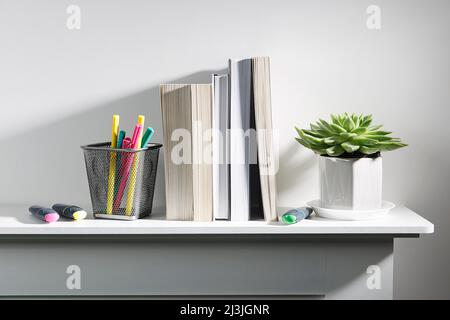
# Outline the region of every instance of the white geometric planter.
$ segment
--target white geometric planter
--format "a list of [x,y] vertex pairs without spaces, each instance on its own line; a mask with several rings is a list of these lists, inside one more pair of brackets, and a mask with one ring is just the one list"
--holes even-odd
[[380,209],[382,206],[382,160],[381,156],[376,158],[358,158],[348,159],[320,156],[319,161],[320,189],[320,197],[322,208],[353,210],[363,210]]

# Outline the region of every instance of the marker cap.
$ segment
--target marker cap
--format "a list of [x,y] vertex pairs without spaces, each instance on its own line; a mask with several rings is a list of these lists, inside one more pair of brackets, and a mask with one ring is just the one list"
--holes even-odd
[[297,222],[297,218],[296,215],[292,214],[284,214],[281,218],[282,222],[286,224],[293,224]]
[[82,210],[78,211],[77,211],[73,213],[73,216],[74,220],[81,220],[85,218],[86,218],[87,214],[87,212]]
[[45,213],[44,220],[49,223],[57,221],[59,218],[59,214],[55,213],[47,213],[46,215]]

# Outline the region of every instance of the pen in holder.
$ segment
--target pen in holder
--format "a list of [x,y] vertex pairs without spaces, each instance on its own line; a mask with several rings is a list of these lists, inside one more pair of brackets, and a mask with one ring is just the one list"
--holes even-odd
[[[93,210],[95,218],[101,218],[125,220],[135,220],[146,216],[151,215],[159,152],[162,144],[148,144],[145,148],[133,149],[126,149],[111,148],[109,142],[83,146],[87,174]],[[115,186],[112,193],[108,188],[112,179]],[[111,162],[112,158],[116,160],[114,170],[110,170]],[[112,211],[108,210],[113,203]]]

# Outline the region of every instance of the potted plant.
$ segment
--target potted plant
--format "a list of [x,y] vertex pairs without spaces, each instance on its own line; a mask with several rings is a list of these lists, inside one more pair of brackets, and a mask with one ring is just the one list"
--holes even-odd
[[296,139],[299,143],[315,152],[319,155],[320,189],[320,205],[324,208],[346,210],[373,210],[380,209],[382,205],[382,161],[381,152],[394,150],[406,146],[399,138],[390,137],[391,132],[381,130],[381,125],[372,126],[372,116],[343,113],[339,115],[331,115],[331,123],[321,119],[315,124],[310,124],[310,130],[296,128],[298,135]]

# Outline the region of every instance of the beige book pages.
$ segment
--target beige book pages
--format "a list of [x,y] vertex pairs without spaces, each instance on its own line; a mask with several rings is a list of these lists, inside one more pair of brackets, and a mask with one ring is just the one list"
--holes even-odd
[[253,83],[255,118],[257,132],[258,154],[258,159],[260,175],[262,199],[265,220],[269,222],[277,220],[276,207],[276,182],[275,177],[276,171],[276,167],[273,144],[271,96],[270,79],[270,64],[269,57],[254,57],[252,61]]
[[[183,141],[183,145],[178,141],[172,141],[171,137],[174,130],[182,128],[186,129],[188,132],[192,132],[192,98],[190,85],[176,84],[162,84],[160,88],[161,107],[163,126],[163,143],[165,170],[166,215],[167,220],[193,220],[193,191],[192,174],[191,155],[184,150],[182,154],[179,147],[190,148],[192,141]],[[179,163],[182,156],[187,157],[188,163]],[[172,159],[172,151],[175,157]]]
[[192,117],[193,129],[192,133],[193,157],[193,189],[194,221],[213,221],[213,188],[212,177],[213,173],[212,162],[212,136],[211,132],[212,124],[212,88],[211,84],[192,84]]

